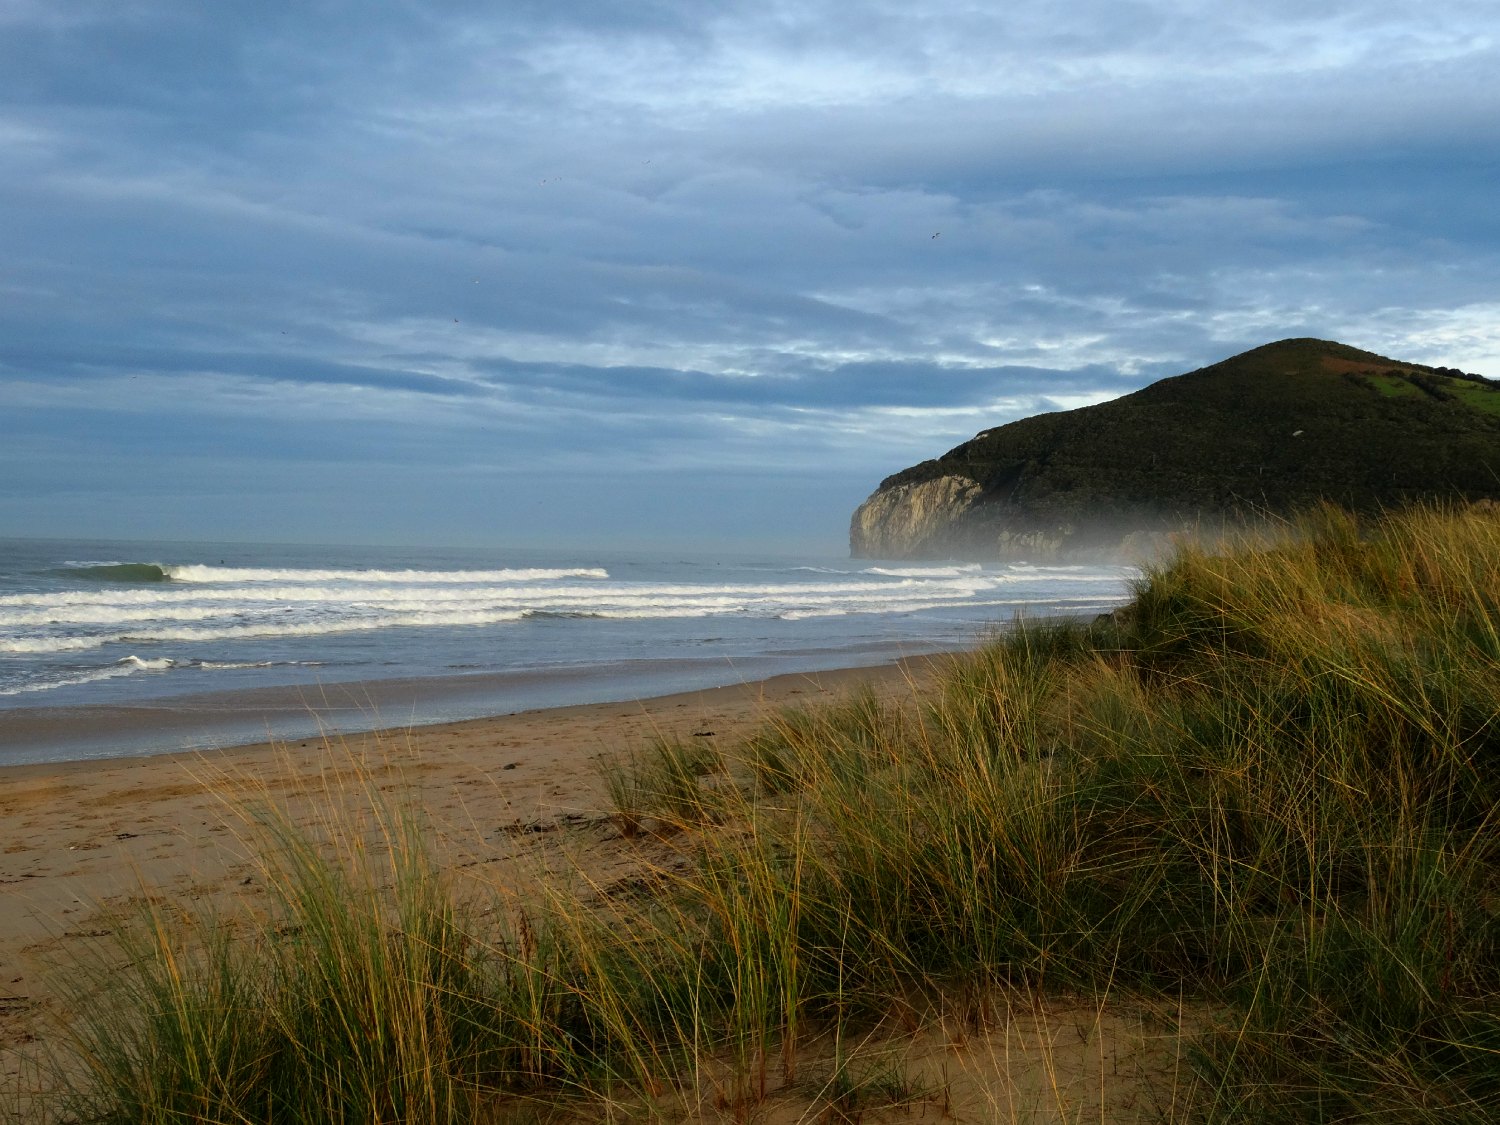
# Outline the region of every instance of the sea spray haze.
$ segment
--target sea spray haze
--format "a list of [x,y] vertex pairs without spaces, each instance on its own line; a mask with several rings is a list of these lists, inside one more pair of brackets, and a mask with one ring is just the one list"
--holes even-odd
[[0,540],[0,719],[32,708],[154,704],[250,689],[339,684],[412,684],[411,703],[386,719],[429,721],[541,705],[635,697],[792,671],[883,662],[897,655],[969,647],[987,630],[1018,615],[1093,614],[1123,602],[1131,569],[1117,566],[1059,567],[854,563],[845,560],[394,548]]

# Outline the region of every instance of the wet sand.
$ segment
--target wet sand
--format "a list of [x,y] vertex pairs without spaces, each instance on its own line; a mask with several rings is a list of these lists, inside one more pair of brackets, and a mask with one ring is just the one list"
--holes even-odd
[[426,677],[393,677],[353,682],[327,681],[144,697],[136,702],[75,705],[8,702],[0,711],[0,766],[86,759],[109,759],[303,740],[315,736],[454,723],[510,713],[679,694],[838,667],[877,667],[916,655],[906,645],[879,644],[855,652],[808,652],[726,660],[636,660],[617,663]]

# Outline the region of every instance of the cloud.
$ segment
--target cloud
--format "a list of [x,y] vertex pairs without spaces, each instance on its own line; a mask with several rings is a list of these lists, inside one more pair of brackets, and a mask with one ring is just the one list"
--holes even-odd
[[[130,509],[137,466],[176,456],[255,504],[256,473],[209,471],[208,462],[316,464],[327,479],[397,481],[408,465],[457,533],[465,474],[519,479],[536,466],[578,482],[662,473],[725,481],[784,471],[843,480],[836,503],[905,464],[1025,412],[1101,399],[1281,336],[1322,335],[1417,360],[1500,373],[1491,315],[1500,244],[1491,195],[1500,147],[1500,21],[1488,0],[1415,7],[1396,0],[1210,7],[1173,0],[901,4],[892,2],[572,3],[210,6],[171,0],[54,5],[18,0],[0,9],[0,210],[25,218],[0,232],[0,397],[17,437],[0,456],[17,513],[50,486],[22,464],[53,463],[74,492]],[[832,505],[803,523],[842,524]]]

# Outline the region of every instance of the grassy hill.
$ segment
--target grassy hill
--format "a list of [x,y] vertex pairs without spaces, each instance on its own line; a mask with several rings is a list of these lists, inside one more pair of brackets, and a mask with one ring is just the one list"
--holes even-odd
[[[1325,499],[1360,513],[1421,501],[1500,498],[1500,384],[1457,371],[1394,360],[1333,342],[1296,338],[1273,343],[1097,406],[1027,418],[982,433],[938,458],[908,468],[884,480],[875,496],[945,477],[965,478],[980,487],[966,507],[906,554],[984,553],[997,528],[1041,532],[1075,544],[1118,538],[1122,529],[1249,513],[1285,514]],[[878,554],[881,543],[852,543],[857,554]]]

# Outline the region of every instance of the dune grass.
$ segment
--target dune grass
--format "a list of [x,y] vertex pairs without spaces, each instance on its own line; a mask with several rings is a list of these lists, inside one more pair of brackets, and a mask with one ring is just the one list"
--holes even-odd
[[1485,511],[1407,511],[1367,523],[1323,508],[1280,535],[1214,554],[1187,548],[1141,577],[1131,605],[1091,625],[1043,623],[1016,630],[946,668],[934,689],[892,702],[867,693],[831,707],[785,712],[741,745],[659,743],[612,767],[609,784],[621,836],[642,843],[646,875],[631,895],[555,883],[521,908],[466,912],[426,855],[417,817],[391,816],[380,855],[334,849],[294,832],[272,831],[263,854],[276,906],[258,925],[216,930],[150,914],[110,1003],[83,1019],[61,1116],[98,1122],[544,1120],[683,1116],[707,1106],[726,1120],[753,1120],[774,1089],[802,1084],[826,1121],[926,1100],[946,1113],[945,1094],[898,1072],[843,1058],[820,1079],[805,1072],[811,1046],[985,1008],[998,995],[1134,999],[1200,1015],[1172,1049],[1189,1061],[1148,1098],[1158,1119],[1211,1122],[1482,1122],[1500,1117],[1500,523]]

